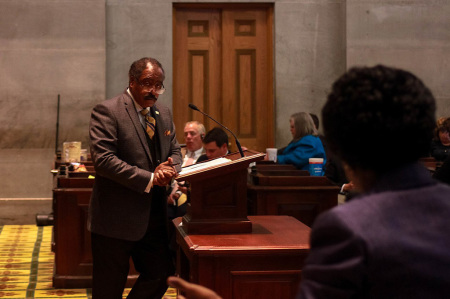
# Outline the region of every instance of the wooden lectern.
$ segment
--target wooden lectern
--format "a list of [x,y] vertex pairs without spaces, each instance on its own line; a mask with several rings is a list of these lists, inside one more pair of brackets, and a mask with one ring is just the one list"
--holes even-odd
[[[188,181],[190,185],[189,201],[186,214],[182,220],[182,226],[186,234],[219,234],[252,233],[252,225],[250,221],[247,217],[247,177],[249,164],[263,159],[266,154],[247,150],[246,150],[243,157],[238,153],[230,154],[224,157],[231,160],[222,165],[215,165],[197,170],[189,171],[189,167],[182,171],[176,181]],[[208,161],[204,165],[209,166]]]

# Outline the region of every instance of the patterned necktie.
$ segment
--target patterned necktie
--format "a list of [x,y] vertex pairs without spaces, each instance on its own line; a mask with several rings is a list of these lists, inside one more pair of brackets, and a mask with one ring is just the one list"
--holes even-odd
[[145,116],[146,130],[146,131],[150,138],[151,139],[153,138],[155,131],[155,126],[156,122],[154,118],[151,116],[150,115],[149,110],[145,109],[144,109],[139,112],[144,116]]

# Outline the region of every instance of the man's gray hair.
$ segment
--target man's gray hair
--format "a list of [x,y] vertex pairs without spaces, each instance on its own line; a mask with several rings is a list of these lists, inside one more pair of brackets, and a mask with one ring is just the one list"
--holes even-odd
[[206,132],[204,125],[201,122],[197,121],[190,121],[185,124],[185,128],[188,125],[193,124],[197,126],[198,133],[201,135],[204,135]]

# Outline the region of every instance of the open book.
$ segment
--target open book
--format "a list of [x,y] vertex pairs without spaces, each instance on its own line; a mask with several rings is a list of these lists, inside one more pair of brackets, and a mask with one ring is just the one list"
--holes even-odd
[[181,172],[179,174],[180,176],[189,174],[195,172],[205,169],[221,165],[228,163],[233,160],[231,160],[223,157],[215,159],[205,162],[191,165],[186,167],[183,167]]

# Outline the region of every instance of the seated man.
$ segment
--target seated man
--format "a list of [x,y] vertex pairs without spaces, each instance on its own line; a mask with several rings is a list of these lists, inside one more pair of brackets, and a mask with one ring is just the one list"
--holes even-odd
[[188,166],[194,164],[197,160],[204,152],[202,141],[205,136],[205,128],[203,124],[197,121],[190,121],[185,124],[184,131],[184,137],[187,151],[184,157],[182,167]]
[[[183,159],[182,168],[196,163],[197,160],[204,152],[202,140],[205,135],[205,129],[204,125],[197,121],[190,121],[185,124],[184,131],[184,137],[187,151]],[[187,193],[187,188],[182,183],[180,184],[174,181],[171,186],[168,192],[167,203],[168,201],[168,218],[173,219],[184,215],[186,211],[186,205],[185,205],[187,197],[182,195]]]
[[434,178],[442,182],[450,185],[450,155],[449,155],[440,167],[435,170],[437,171],[433,174],[433,178]]
[[218,127],[215,127],[206,134],[203,140],[204,147],[207,154],[204,154],[198,158],[197,163],[211,159],[222,157],[229,153],[228,148],[228,136],[224,130]]
[[354,187],[353,182],[349,181],[345,173],[343,165],[339,158],[332,154],[333,153],[327,152],[327,160],[325,168],[325,176],[334,184],[340,187],[340,194],[345,196],[347,202],[349,200],[357,193]]

